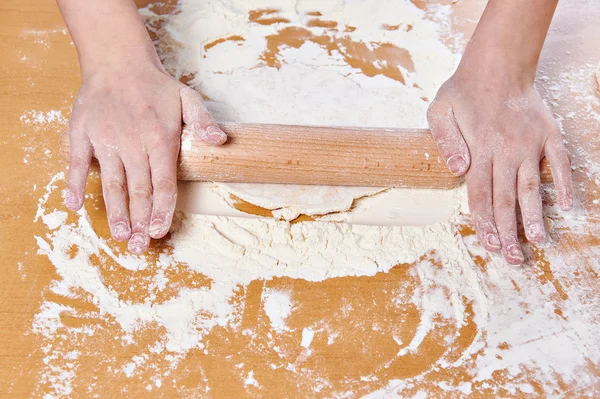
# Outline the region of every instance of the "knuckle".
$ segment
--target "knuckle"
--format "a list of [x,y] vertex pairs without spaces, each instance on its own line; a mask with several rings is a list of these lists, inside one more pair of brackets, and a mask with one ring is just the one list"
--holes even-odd
[[536,177],[529,177],[522,180],[521,184],[521,188],[526,192],[539,192],[540,188],[540,183],[538,178]]
[[163,154],[169,157],[177,153],[179,148],[179,139],[177,141],[178,135],[164,132],[166,133],[161,133],[154,136],[148,146],[148,152],[151,154]]
[[165,124],[160,123],[152,129],[153,133],[152,137],[154,137],[157,141],[161,142],[168,138],[170,141],[174,137],[179,135],[179,126],[174,124],[163,125]]
[[103,184],[103,186],[104,190],[108,193],[116,193],[125,192],[125,186],[124,182],[120,179],[117,179],[111,178],[106,180]]
[[135,200],[141,200],[146,201],[150,199],[152,194],[152,191],[149,185],[141,184],[137,184],[132,187],[131,188],[129,192],[130,197]]
[[168,134],[167,129],[160,124],[156,124],[147,130],[150,134],[149,133],[149,138],[155,141],[159,141],[159,142]]
[[[171,140],[178,139],[181,133],[181,125],[179,124],[173,124],[164,127],[163,130],[164,131],[163,135]],[[179,142],[179,140],[176,141]]]
[[495,208],[503,211],[510,210],[514,210],[515,206],[516,203],[514,198],[510,196],[506,195],[501,195],[496,198],[494,202]]
[[164,194],[174,195],[177,191],[177,183],[175,179],[171,178],[160,178],[155,182],[154,186],[155,190],[159,191]]

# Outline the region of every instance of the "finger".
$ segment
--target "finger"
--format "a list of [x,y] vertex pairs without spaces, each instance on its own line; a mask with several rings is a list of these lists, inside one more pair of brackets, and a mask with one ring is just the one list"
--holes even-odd
[[98,154],[101,171],[101,176],[103,195],[111,234],[117,241],[124,241],[130,238],[131,232],[127,206],[127,198],[124,169],[121,161],[116,152]]
[[494,217],[499,233],[503,254],[508,263],[514,265],[521,265],[524,261],[524,256],[522,252],[517,233],[516,210],[516,169],[497,163],[493,165],[493,201]]
[[71,128],[69,132],[70,146],[70,157],[67,181],[67,188],[65,204],[70,210],[75,211],[79,210],[82,206],[85,193],[86,183],[92,156],[92,147],[88,137],[84,135],[81,131]]
[[469,207],[480,243],[484,246],[487,251],[494,252],[500,251],[501,245],[496,225],[494,220],[494,216],[492,194],[492,166],[490,162],[472,167],[466,175],[466,180],[468,193]]
[[179,140],[174,140],[174,145],[169,148],[169,146],[158,147],[149,153],[149,157],[153,190],[151,220],[149,229],[149,233],[152,238],[158,239],[164,237],[168,231],[171,224],[176,203],[177,193],[177,161],[179,149]]
[[183,119],[184,123],[196,133],[200,139],[211,145],[220,145],[226,142],[228,136],[223,132],[205,106],[202,98],[200,94],[189,87],[185,86],[180,91]]
[[131,237],[128,244],[128,249],[135,254],[141,254],[147,250],[150,239],[148,232],[148,228],[152,207],[152,191],[148,159],[145,157],[139,157],[129,160],[123,159],[126,173],[129,198],[129,208],[131,224]]
[[571,209],[573,205],[573,190],[571,170],[571,164],[560,132],[557,131],[546,143],[544,150],[546,156],[550,164],[555,188],[557,195],[557,200],[560,208],[566,211]]
[[518,197],[521,210],[523,223],[526,236],[529,241],[535,243],[540,243],[545,240],[546,234],[543,220],[542,201],[540,189],[540,177],[539,162],[534,159],[524,161],[519,169],[518,174]]
[[466,173],[470,165],[470,153],[467,145],[455,119],[453,111],[451,106],[442,104],[438,101],[434,100],[430,106],[427,113],[428,120],[432,135],[435,141],[439,151],[452,173],[458,177]]

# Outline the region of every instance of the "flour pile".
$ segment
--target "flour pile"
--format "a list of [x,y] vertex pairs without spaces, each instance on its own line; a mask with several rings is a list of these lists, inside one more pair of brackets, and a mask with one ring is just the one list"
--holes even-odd
[[[420,318],[412,338],[405,343],[399,340],[395,360],[417,355],[427,337],[436,332],[444,319],[457,331],[441,338],[450,347],[463,339],[460,329],[469,324],[477,326],[472,339],[457,356],[446,351],[422,372],[407,379],[381,381],[376,396],[410,390],[435,373],[460,368],[470,379],[469,383],[447,379],[436,383],[436,390],[467,394],[475,388],[500,392],[553,394],[564,383],[585,386],[595,378],[584,368],[600,361],[600,338],[597,319],[589,317],[600,304],[582,287],[563,287],[553,276],[571,272],[569,262],[554,258],[550,267],[542,256],[553,248],[536,249],[528,255],[542,259],[542,269],[509,267],[498,257],[489,258],[471,235],[464,240],[458,230],[467,212],[463,187],[456,190],[454,215],[443,223],[417,227],[355,226],[321,222],[291,224],[283,221],[224,218],[178,214],[168,246],[154,259],[121,254],[94,231],[85,209],[69,222],[62,211],[48,206],[49,198],[58,196],[64,175],[57,174],[40,200],[37,219],[46,225],[47,233],[36,237],[40,253],[49,258],[59,276],[49,291],[69,298],[90,297],[97,309],[92,315],[118,324],[122,334],[117,341],[126,344],[137,341],[136,334],[153,324],[163,333],[142,352],[124,364],[121,359],[106,359],[111,370],[132,377],[140,370],[159,370],[152,358],[157,356],[171,367],[146,378],[149,390],[160,388],[192,349],[211,354],[210,335],[217,328],[242,331],[241,317],[247,305],[231,299],[255,281],[286,277],[316,282],[343,276],[377,276],[400,264],[411,265],[408,274],[419,283],[412,296],[398,295],[397,302],[417,305]],[[178,13],[169,17],[157,35],[159,52],[168,70],[177,77],[193,76],[189,83],[208,97],[207,105],[218,120],[249,122],[388,127],[425,126],[425,110],[440,84],[451,75],[459,57],[440,41],[452,6],[437,6],[425,11],[408,1],[285,1],[183,0]],[[47,300],[34,321],[33,330],[52,343],[59,331],[65,337],[100,334],[100,329],[66,328],[61,322],[61,313],[74,311],[67,306]],[[147,294],[141,302],[124,299],[125,293],[105,284],[106,263],[130,272],[153,272],[140,283]],[[293,331],[285,322],[296,310],[289,294],[266,289],[261,300],[275,334]],[[177,266],[205,277],[210,283],[184,287],[162,300],[156,299],[174,285],[166,276]],[[47,347],[47,380],[54,380],[60,395],[60,368],[61,346]],[[314,353],[314,343],[328,329],[304,325],[299,343],[307,357]],[[247,386],[261,387],[260,376],[240,366],[240,376]],[[301,375],[321,390],[329,384],[317,369]],[[283,368],[300,373],[294,364],[275,347],[269,348],[287,361]],[[144,9],[142,13],[150,25],[164,18]],[[544,382],[541,388],[527,383],[529,371]],[[493,376],[505,373],[502,389]],[[365,376],[355,383],[378,380],[375,376]],[[332,343],[339,338],[332,332],[325,340]],[[352,201],[339,201],[345,204],[340,210],[348,210]],[[234,190],[235,186],[221,185],[219,189]],[[485,260],[485,268],[472,260]],[[374,57],[385,60],[369,62]]]
[[[160,34],[159,49],[166,69],[176,77],[194,75],[189,84],[198,89],[209,99],[206,104],[218,121],[343,126],[399,127],[426,127],[426,110],[440,85],[450,76],[458,63],[459,55],[453,53],[439,39],[441,25],[425,17],[425,12],[408,1],[379,0],[376,5],[367,1],[306,1],[284,0],[218,1],[189,0],[181,2],[181,12],[171,17]],[[439,7],[439,18],[449,13],[450,7]],[[369,63],[361,60],[375,57],[384,61]]]

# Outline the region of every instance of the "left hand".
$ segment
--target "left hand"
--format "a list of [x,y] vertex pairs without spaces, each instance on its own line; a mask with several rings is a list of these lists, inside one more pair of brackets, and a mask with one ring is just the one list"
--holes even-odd
[[558,125],[531,82],[515,79],[500,67],[492,71],[459,71],[442,86],[428,111],[428,119],[432,133],[441,154],[451,171],[458,176],[465,174],[468,192],[469,206],[480,242],[489,251],[502,253],[509,264],[518,265],[524,263],[524,257],[517,233],[517,202],[520,206],[526,238],[531,242],[540,243],[545,239],[546,233],[543,220],[540,187],[540,160],[547,156],[552,169],[558,204],[564,210],[571,210],[573,194],[570,163]]

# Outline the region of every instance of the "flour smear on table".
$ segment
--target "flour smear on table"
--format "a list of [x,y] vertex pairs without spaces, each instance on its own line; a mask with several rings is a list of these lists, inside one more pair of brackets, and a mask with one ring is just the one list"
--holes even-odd
[[[413,295],[396,299],[419,306],[420,319],[412,340],[398,343],[398,358],[417,353],[423,342],[436,328],[439,317],[455,321],[457,328],[464,324],[469,312],[476,327],[476,336],[457,358],[440,357],[428,371],[411,378],[381,382],[381,390],[372,393],[373,398],[414,389],[432,369],[465,369],[472,382],[440,381],[436,387],[450,395],[469,394],[475,384],[495,390],[494,372],[507,370],[514,380],[503,381],[503,387],[516,395],[534,392],[534,387],[518,376],[532,370],[547,394],[560,390],[557,374],[567,384],[583,387],[593,383],[594,376],[581,372],[591,362],[600,363],[600,331],[597,317],[598,299],[576,285],[561,287],[560,313],[557,309],[556,283],[540,284],[539,269],[509,267],[500,257],[490,257],[484,270],[471,259],[488,257],[472,236],[461,238],[457,226],[466,219],[465,187],[456,189],[454,214],[445,222],[424,226],[359,226],[322,222],[291,223],[268,219],[243,219],[177,214],[169,243],[170,247],[153,260],[121,253],[94,231],[85,208],[69,223],[63,210],[49,206],[49,199],[60,195],[65,175],[59,172],[47,185],[39,203],[36,222],[45,224],[45,231],[36,237],[39,253],[49,258],[59,276],[49,289],[52,293],[72,298],[89,297],[98,309],[95,316],[119,324],[123,346],[137,341],[137,333],[150,324],[160,326],[164,333],[143,352],[126,361],[116,358],[102,360],[116,374],[145,379],[149,392],[171,382],[170,378],[190,350],[212,351],[207,339],[216,326],[239,331],[244,304],[231,301],[237,291],[258,280],[286,277],[316,282],[343,276],[371,276],[387,272],[397,264],[412,264],[408,273],[420,283]],[[179,13],[169,17],[155,15],[148,9],[140,12],[149,24],[167,18],[158,35],[159,52],[169,72],[178,77],[194,75],[189,84],[207,96],[207,105],[218,120],[251,122],[359,126],[425,126],[425,111],[435,92],[457,65],[458,54],[442,43],[440,37],[447,32],[451,6],[433,6],[425,12],[408,1],[223,1],[182,0]],[[36,316],[31,330],[44,340],[45,367],[39,382],[51,386],[53,396],[69,395],[77,378],[78,359],[87,348],[55,343],[59,338],[68,343],[100,333],[97,326],[66,327],[61,321],[61,313],[75,311],[68,306],[47,300]],[[129,271],[157,270],[143,283],[148,294],[142,303],[122,299],[117,291],[106,285],[98,263],[110,261]],[[270,288],[263,291],[261,302],[275,334],[293,330],[285,321],[295,312],[293,293]],[[184,289],[166,301],[155,300],[169,285],[168,271],[181,264],[211,280],[211,285]],[[380,55],[390,51],[405,58],[403,65],[357,65],[349,54],[358,43]],[[334,342],[338,337],[317,326],[303,326],[298,344],[308,356],[314,356],[314,340],[327,333],[326,342]],[[287,28],[301,28],[313,35],[303,46],[281,44],[276,37]],[[547,245],[546,256],[552,256],[550,273],[558,277],[572,273],[572,263]],[[547,209],[555,228],[584,226],[585,216],[577,213],[564,219],[552,208]],[[222,184],[219,189],[258,199],[266,189]],[[260,388],[261,382],[255,371],[240,365],[239,376],[246,386]],[[585,69],[580,82],[593,99],[593,67]],[[301,375],[318,389],[327,386],[316,369]],[[328,211],[347,211],[352,201],[340,201],[344,206],[329,205]],[[285,209],[282,203],[266,198],[261,205]],[[253,10],[279,10],[254,16],[255,23],[249,20]],[[458,333],[445,338],[450,348],[460,337]],[[384,47],[379,44],[389,43],[411,55]],[[441,268],[422,257],[431,255]],[[304,210],[297,205],[292,212]]]

